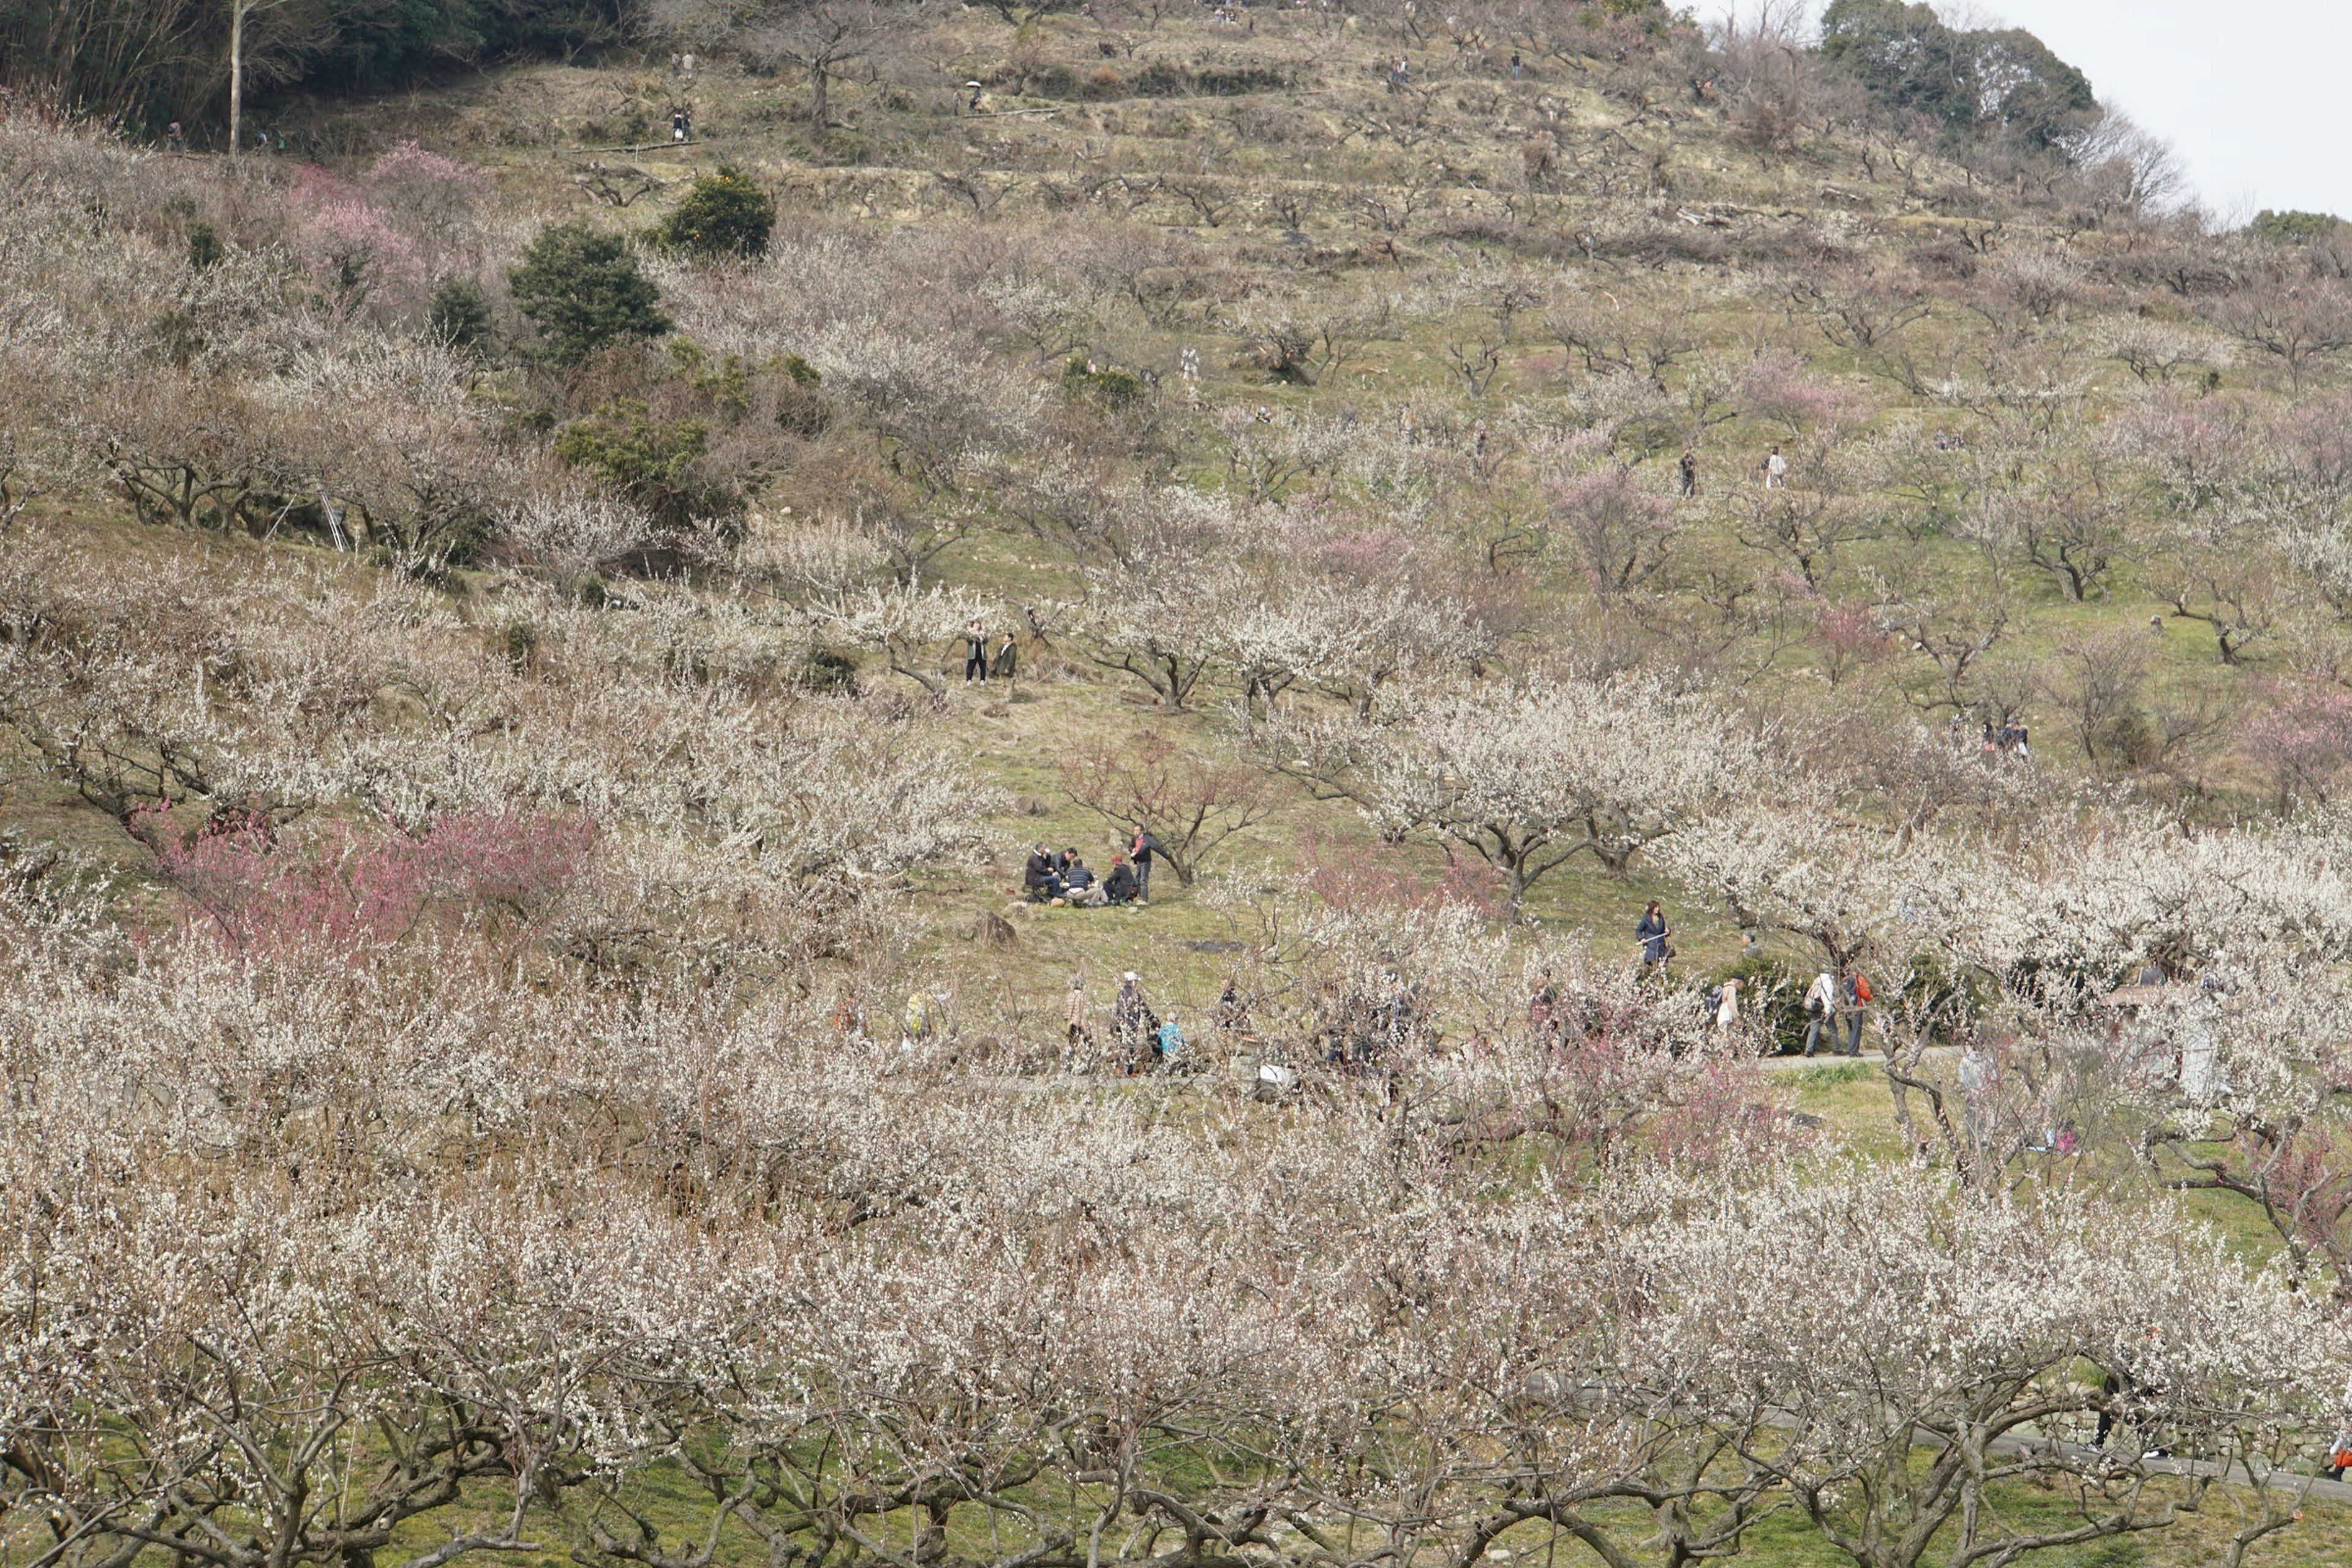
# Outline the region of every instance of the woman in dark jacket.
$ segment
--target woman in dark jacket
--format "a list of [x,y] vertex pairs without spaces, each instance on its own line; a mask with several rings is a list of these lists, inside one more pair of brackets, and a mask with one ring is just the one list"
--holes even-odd
[[1641,961],[1644,967],[1664,964],[1670,955],[1668,942],[1670,931],[1659,901],[1651,900],[1634,931],[1642,949]]

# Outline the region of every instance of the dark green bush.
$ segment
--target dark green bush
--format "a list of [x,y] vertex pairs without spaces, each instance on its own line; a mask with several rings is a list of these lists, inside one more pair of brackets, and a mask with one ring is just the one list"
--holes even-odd
[[1281,91],[1288,85],[1281,71],[1260,68],[1238,67],[1227,69],[1203,68],[1192,74],[1192,85],[1195,91],[1210,96],[1236,96],[1265,91]]
[[467,279],[449,279],[436,287],[427,305],[428,328],[437,339],[457,350],[473,350],[489,345],[493,338],[488,300],[479,286]]
[[215,226],[208,221],[199,220],[190,224],[187,232],[187,252],[190,266],[198,271],[209,269],[219,263],[223,253]]
[[1191,73],[1179,67],[1164,62],[1154,62],[1135,75],[1130,81],[1131,91],[1140,96],[1176,96],[1187,93],[1192,89]]
[[722,163],[715,172],[699,176],[660,228],[663,244],[691,255],[755,257],[764,255],[776,217],[773,201],[740,169]]
[[602,406],[593,415],[565,426],[556,437],[555,451],[563,461],[592,474],[638,502],[664,521],[681,522],[695,515],[730,509],[721,498],[714,498],[696,480],[692,468],[709,446],[709,426],[695,419],[659,420],[639,401],[620,401]]
[[821,690],[850,691],[856,689],[858,666],[853,658],[831,648],[817,647],[812,648],[807,657],[804,678],[808,684]]
[[1071,396],[1090,398],[1113,410],[1129,407],[1142,400],[1146,389],[1141,380],[1130,373],[1095,365],[1081,356],[1074,356],[1066,364],[1061,380],[1066,393]]
[[2352,225],[2333,215],[2295,210],[2279,211],[2264,209],[2247,226],[2246,233],[2250,238],[2273,243],[2307,244],[2318,241],[2352,237]]
[[626,337],[656,337],[667,332],[672,323],[659,309],[659,289],[644,274],[624,240],[574,225],[548,225],[526,252],[522,263],[509,272],[509,287],[520,310],[539,331],[549,356],[560,363],[574,363],[595,351]]

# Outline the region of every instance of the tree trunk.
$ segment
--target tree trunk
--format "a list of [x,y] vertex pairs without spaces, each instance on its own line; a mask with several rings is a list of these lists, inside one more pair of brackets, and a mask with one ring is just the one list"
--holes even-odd
[[819,135],[824,134],[829,125],[829,68],[825,64],[818,63],[811,66],[812,102],[812,131]]
[[242,62],[242,34],[250,0],[231,0],[232,18],[230,73],[230,153],[233,158],[241,153]]

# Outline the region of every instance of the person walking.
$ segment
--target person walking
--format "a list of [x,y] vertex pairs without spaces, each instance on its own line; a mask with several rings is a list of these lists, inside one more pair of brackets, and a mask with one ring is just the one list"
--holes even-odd
[[690,139],[690,122],[688,113],[682,107],[673,110],[671,128],[674,144],[686,144]]
[[1718,988],[1718,996],[1714,1023],[1718,1033],[1727,1035],[1737,1028],[1738,1021],[1738,996],[1743,982],[1736,976],[1724,980]]
[[1651,900],[1636,927],[1634,933],[1640,945],[1642,969],[1645,973],[1664,965],[1671,955],[1669,945],[1670,930],[1659,900]]
[[1150,873],[1154,860],[1166,858],[1165,848],[1148,827],[1138,826],[1129,850],[1136,870],[1138,885],[1138,902],[1149,906]]
[[1695,499],[1697,466],[1694,450],[1686,447],[1678,461],[1678,495],[1685,499]]
[[173,120],[167,126],[165,133],[165,149],[168,154],[184,154],[186,150],[185,137],[181,121]]
[[965,684],[970,685],[976,680],[984,687],[988,679],[988,657],[986,635],[980,621],[976,620],[970,623],[963,636],[966,650],[963,677]]
[[1764,486],[1768,490],[1783,488],[1789,469],[1788,461],[1776,443],[1761,465]]
[[1809,1018],[1802,1050],[1804,1058],[1813,1057],[1822,1036],[1826,1028],[1834,1051],[1836,1031],[1835,1016],[1839,988],[1834,975],[1827,969],[1816,974],[1804,997],[1804,1007]]

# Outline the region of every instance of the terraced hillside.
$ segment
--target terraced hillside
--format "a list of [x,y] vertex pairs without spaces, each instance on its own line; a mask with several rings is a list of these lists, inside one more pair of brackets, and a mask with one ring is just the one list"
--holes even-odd
[[[2176,208],[2165,154],[2033,41],[1875,0],[1839,0],[1822,39],[1703,28],[1646,3],[1163,7],[653,6],[558,40],[573,53],[380,86],[287,11],[231,157],[208,98],[176,148],[129,129],[173,111],[124,88],[113,126],[12,107],[0,136],[0,1049],[6,1074],[0,1547],[35,1568],[572,1560],[583,1567],[1401,1568],[1500,1563],[2332,1563],[2347,1494],[2320,1479],[2347,1384],[2345,780],[2352,757],[2352,241],[2330,217],[2274,214],[2239,232]],[[1097,908],[1034,879],[1041,847],[1108,872],[1143,828],[1160,843],[1148,900]],[[1809,1033],[1862,1063],[1803,1067]]]

